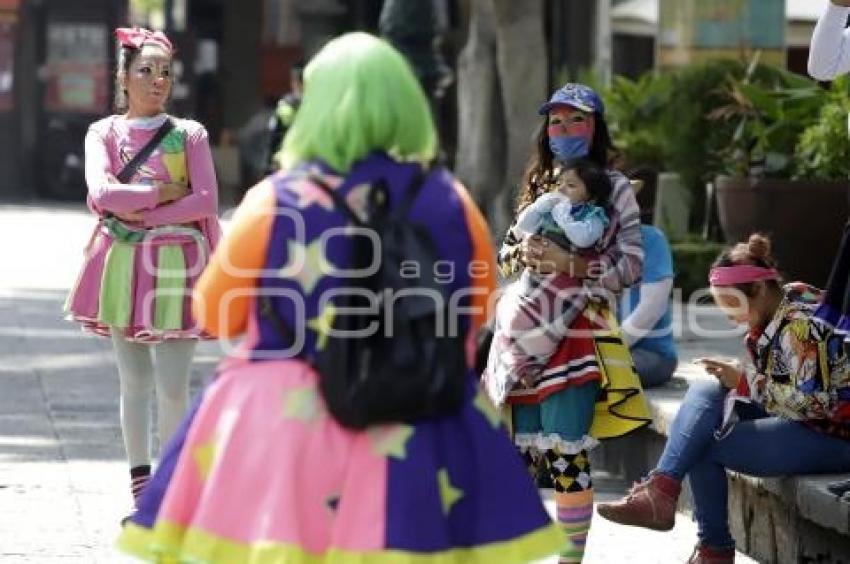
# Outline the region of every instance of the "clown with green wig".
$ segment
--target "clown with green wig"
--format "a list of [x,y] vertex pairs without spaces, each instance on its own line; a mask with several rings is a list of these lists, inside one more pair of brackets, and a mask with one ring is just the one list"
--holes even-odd
[[[248,563],[524,563],[554,555],[564,546],[563,532],[551,520],[508,435],[506,425],[478,385],[473,365],[472,338],[485,321],[489,296],[495,289],[495,254],[484,219],[465,189],[443,168],[431,166],[437,151],[437,137],[426,97],[404,58],[387,43],[365,33],[352,33],[329,42],[306,67],[303,101],[284,141],[281,156],[283,170],[250,189],[196,288],[192,310],[205,331],[223,338],[243,337],[240,346],[221,363],[215,381],[204,391],[164,455],[161,464],[119,540],[120,548],[145,560],[163,562]],[[461,349],[459,378],[462,394],[457,405],[435,405],[432,417],[389,420],[359,428],[343,425],[332,408],[316,363],[334,342],[331,332],[343,310],[336,297],[353,270],[351,221],[369,216],[378,186],[385,206],[394,212],[405,201],[408,220],[433,243],[430,251],[455,274],[446,286],[457,301]]]

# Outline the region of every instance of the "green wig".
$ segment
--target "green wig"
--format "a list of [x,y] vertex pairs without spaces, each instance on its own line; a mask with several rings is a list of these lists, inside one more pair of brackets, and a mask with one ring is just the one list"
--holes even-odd
[[290,129],[287,133],[278,160],[286,168],[317,158],[341,173],[347,173],[354,163],[376,150],[383,151],[400,160],[430,161],[436,156],[437,136],[427,99],[412,70],[401,54],[385,41],[365,33],[356,32],[343,35],[331,41],[310,61],[305,70],[303,99]]

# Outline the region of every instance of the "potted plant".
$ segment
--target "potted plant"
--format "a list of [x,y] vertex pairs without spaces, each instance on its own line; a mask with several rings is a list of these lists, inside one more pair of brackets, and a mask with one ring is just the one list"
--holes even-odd
[[848,173],[850,169],[850,152],[847,127],[847,115],[850,105],[845,81],[837,82],[828,91],[807,78],[754,62],[742,76],[729,75],[722,90],[727,102],[709,113],[709,119],[715,123],[735,126],[728,145],[719,150],[721,169],[715,180],[719,218],[726,241],[730,243],[742,240],[751,232],[757,230],[769,233],[774,240],[776,256],[788,277],[821,286],[825,284],[848,214]]
[[720,167],[717,148],[727,145],[734,126],[730,124],[710,121],[707,117],[710,111],[728,102],[724,94],[716,87],[731,75],[744,76],[745,66],[735,60],[719,59],[691,65],[671,71],[643,73],[636,81],[617,76],[604,94],[613,137],[623,156],[621,166],[625,170],[640,170],[640,176],[648,182],[641,194],[648,193],[652,205],[655,188],[655,174],[662,172],[678,173],[691,205],[689,222],[692,230],[699,230],[704,217],[704,187]]
[[[642,181],[644,186],[639,193],[643,201],[641,206],[643,210],[653,210],[655,205],[658,173],[666,168],[663,159],[663,134],[661,130],[661,119],[670,97],[670,83],[669,76],[652,73],[645,73],[634,80],[621,76],[615,76],[611,84],[603,93],[606,105],[607,119],[618,150],[617,167],[625,171],[630,178]],[[652,222],[651,212],[645,212],[644,221]]]

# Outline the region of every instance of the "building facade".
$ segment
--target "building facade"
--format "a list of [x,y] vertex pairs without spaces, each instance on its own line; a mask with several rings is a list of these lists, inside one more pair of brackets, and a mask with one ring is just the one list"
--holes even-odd
[[[295,62],[307,59],[332,37],[353,29],[379,33],[384,0],[162,0],[152,12],[150,3],[131,0],[0,0],[0,173],[6,181],[0,184],[0,199],[44,197],[83,201],[86,191],[83,175],[83,139],[89,123],[111,112],[114,93],[115,47],[112,30],[119,25],[141,25],[166,31],[176,46],[173,91],[170,112],[202,121],[209,131],[222,180],[242,185],[252,180],[244,175],[244,161],[256,152],[249,147],[238,152],[244,138],[260,133],[277,99],[289,90],[290,69]],[[594,7],[585,0],[547,0],[544,4],[549,57],[546,62],[551,85],[579,75],[594,64]],[[454,154],[457,117],[455,70],[457,56],[465,44],[472,0],[430,0],[440,21],[434,32],[434,44],[447,66],[439,100],[434,109],[449,165]],[[425,0],[396,0],[397,4]]]
[[0,5],[0,172],[5,180],[0,185],[0,196],[8,198],[28,198],[36,187],[41,195],[57,197],[81,197],[82,161],[82,142],[88,123],[109,111],[113,94],[111,77],[114,61],[111,34],[113,28],[126,18],[126,4],[115,0],[1,0]]

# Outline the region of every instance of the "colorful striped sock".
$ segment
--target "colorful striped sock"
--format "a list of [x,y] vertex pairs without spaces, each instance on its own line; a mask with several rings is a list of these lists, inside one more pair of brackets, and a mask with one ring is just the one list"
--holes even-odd
[[584,555],[588,532],[590,528],[593,510],[593,490],[590,489],[578,492],[556,492],[555,499],[558,521],[566,535],[566,546],[559,558],[559,564],[581,564]]
[[135,505],[136,504],[149,480],[151,472],[151,465],[141,465],[130,469],[131,487],[131,491]]

